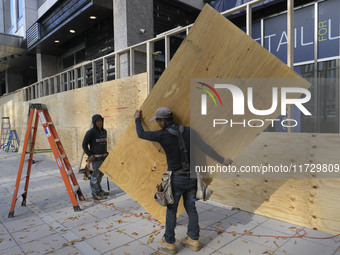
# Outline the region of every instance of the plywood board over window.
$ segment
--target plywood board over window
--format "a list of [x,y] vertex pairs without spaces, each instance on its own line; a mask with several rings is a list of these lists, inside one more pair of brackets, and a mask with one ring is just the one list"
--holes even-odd
[[[22,89],[16,92],[2,97],[0,97],[0,118],[5,115],[10,117],[12,126],[16,128],[21,141],[24,139],[28,117],[29,104],[37,103],[41,103],[46,105],[65,149],[71,164],[78,164],[82,153],[82,143],[85,133],[90,127],[92,115],[97,114],[101,114],[104,118],[104,127],[108,132],[108,150],[111,150],[114,144],[123,133],[132,118],[135,108],[140,106],[144,101],[147,96],[147,77],[146,73],[141,73],[133,76],[105,82],[103,83],[67,91],[46,96],[29,101],[24,101]],[[36,149],[43,149],[50,148],[40,124],[38,127],[38,134],[35,146]],[[54,157],[51,152],[49,156]],[[85,160],[82,162],[84,167]]]
[[[293,178],[289,179],[281,178],[215,178],[211,184],[214,193],[211,200],[224,204],[232,205],[237,208],[302,226],[333,234],[339,234],[340,228],[340,181],[339,176],[340,134],[289,133],[275,133],[263,132],[235,159],[233,165],[238,168],[242,166],[258,166],[262,165],[279,166],[283,164],[293,167],[298,173],[302,167],[303,173],[308,166],[311,171],[307,175],[317,176],[309,178]],[[287,229],[295,235],[295,228]],[[317,169],[324,168],[322,173]],[[318,178],[320,175],[328,178]]]
[[[198,78],[202,79],[215,78],[296,78],[295,87],[307,88],[311,85],[283,63],[212,8],[207,5],[202,11],[188,34],[141,108],[143,112],[143,125],[146,130],[157,130],[157,124],[149,121],[157,108],[164,106],[171,108],[174,114],[176,123],[190,125],[190,79]],[[103,172],[155,217],[163,223],[165,222],[165,208],[160,207],[153,199],[156,184],[160,181],[162,174],[167,168],[164,152],[158,144],[139,139],[136,134],[134,121],[132,121],[116,144],[101,168]],[[221,137],[215,150],[225,157],[236,158],[256,137],[265,127],[259,128],[231,129],[229,136]],[[258,87],[253,101],[260,101],[269,96],[268,102],[272,100],[268,93],[267,88]],[[202,124],[202,135],[205,141],[216,135],[212,132],[203,132],[211,127]],[[232,100],[225,100],[225,109],[232,109]],[[225,117],[230,119],[233,111],[228,111]],[[258,116],[257,119],[264,119],[269,116]],[[279,109],[273,115],[279,116]],[[179,214],[184,210],[180,207]],[[280,83],[277,87],[283,87]]]

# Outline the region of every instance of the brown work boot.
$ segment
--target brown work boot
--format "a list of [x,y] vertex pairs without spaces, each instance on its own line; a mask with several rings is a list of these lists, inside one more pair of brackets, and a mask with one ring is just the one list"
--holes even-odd
[[94,193],[96,194],[92,194],[93,199],[96,200],[100,200],[107,199],[107,196],[102,195],[99,193]]
[[175,243],[169,244],[171,243],[167,243],[165,239],[164,240],[164,236],[158,243],[158,247],[163,250],[170,254],[175,254],[177,253],[177,249],[176,248]]
[[195,251],[195,252],[200,250],[200,245],[198,240],[195,240],[188,236],[182,240],[181,239],[181,243],[185,246],[189,248],[193,251]]
[[102,196],[108,196],[109,194],[110,193],[103,190],[102,190],[98,193]]

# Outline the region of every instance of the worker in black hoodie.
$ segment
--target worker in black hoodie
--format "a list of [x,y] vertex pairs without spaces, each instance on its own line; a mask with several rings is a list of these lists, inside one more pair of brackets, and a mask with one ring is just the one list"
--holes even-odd
[[107,156],[108,155],[107,148],[107,131],[103,128],[103,124],[104,120],[101,115],[97,114],[92,116],[92,122],[93,126],[85,135],[82,145],[83,150],[88,156],[88,162],[92,162],[93,172],[90,179],[90,185],[93,199],[98,200],[106,199],[109,193],[102,190],[101,186],[101,182],[103,174],[99,169],[101,165]]

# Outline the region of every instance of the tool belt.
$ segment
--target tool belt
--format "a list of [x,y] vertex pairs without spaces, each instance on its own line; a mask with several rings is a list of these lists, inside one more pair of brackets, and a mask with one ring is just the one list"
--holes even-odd
[[178,170],[174,170],[172,174],[174,176],[190,176],[190,169],[182,169]]
[[94,154],[94,157],[97,158],[103,158],[109,155],[107,154],[109,153],[104,153],[106,154]]
[[161,182],[158,186],[157,184],[157,190],[154,196],[155,201],[160,205],[162,206],[166,206],[174,203],[174,201],[171,184],[172,171],[167,171],[163,174]]

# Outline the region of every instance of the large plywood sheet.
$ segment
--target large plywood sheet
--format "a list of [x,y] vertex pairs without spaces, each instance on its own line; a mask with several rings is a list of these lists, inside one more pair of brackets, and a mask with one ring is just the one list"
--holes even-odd
[[[18,129],[19,138],[23,141],[26,130],[29,103],[41,103],[47,105],[50,114],[71,163],[78,165],[82,151],[82,143],[85,133],[90,127],[92,115],[98,113],[105,117],[104,126],[108,133],[108,150],[111,150],[113,146],[125,129],[128,124],[135,109],[141,106],[147,95],[147,77],[146,73],[136,75],[91,86],[84,87],[35,99],[30,101],[23,101],[23,90],[0,98],[1,111],[0,116],[9,116],[11,119],[12,126]],[[41,125],[39,125],[36,146],[37,149],[42,149],[49,148],[49,145]],[[52,156],[52,153],[46,155]]]
[[[85,133],[90,127],[92,115],[97,114],[101,114],[104,118],[104,126],[108,133],[108,150],[111,150],[113,146],[125,129],[129,122],[131,114],[133,114],[135,108],[140,106],[147,96],[147,77],[145,73],[95,85],[64,92],[30,101],[32,103],[43,103],[47,105],[49,112],[56,127],[57,131],[70,160],[74,164],[78,164],[83,151],[81,146]],[[43,136],[39,136],[37,143],[38,148],[48,148],[47,139]]]
[[[275,57],[209,6],[205,6],[192,28],[159,80],[142,106],[144,124],[145,130],[157,130],[157,124],[148,122],[158,107],[167,106],[173,110],[177,123],[190,125],[190,78],[232,78],[236,77],[255,78],[297,78],[296,86],[308,88],[309,84]],[[167,169],[165,156],[163,151],[158,144],[138,139],[136,134],[134,121],[131,122],[115,146],[101,168],[102,171],[154,216],[163,223],[165,222],[165,208],[160,207],[152,198],[155,191],[155,186],[160,180],[162,173]],[[235,158],[263,129],[243,130],[233,134],[233,129],[229,136],[222,138],[219,142],[224,146],[215,148],[221,155]],[[267,88],[263,89],[259,87],[255,96],[255,100],[261,101],[261,93],[267,94]],[[206,140],[210,137],[202,137]],[[223,150],[228,147],[228,151]]]
[[20,135],[23,129],[22,123],[21,120],[25,118],[27,113],[23,111],[22,107],[23,103],[23,93],[18,92],[14,92],[4,96],[0,97],[0,107],[1,105],[0,113],[0,117],[8,117],[10,118],[11,128],[15,128],[17,131],[18,135]]
[[[334,234],[339,234],[340,226],[340,186],[339,171],[334,168],[332,178],[309,178],[281,179],[238,178],[233,179],[225,178],[216,178],[211,182],[214,192],[210,200],[229,205],[232,205],[237,208],[269,217],[285,221],[302,226]],[[282,164],[282,162],[288,162],[298,166],[306,164],[324,164],[329,167],[336,166],[338,167],[340,162],[339,157],[340,151],[339,147],[340,139],[340,134],[284,133],[269,133],[265,132],[258,136],[234,161],[234,165],[238,167],[243,166],[256,166],[265,163],[273,166]]]

